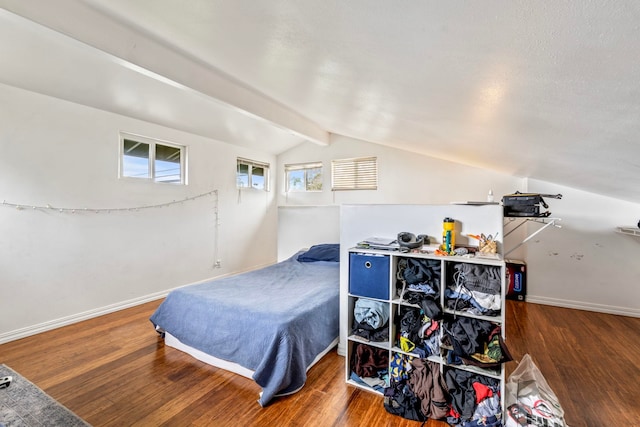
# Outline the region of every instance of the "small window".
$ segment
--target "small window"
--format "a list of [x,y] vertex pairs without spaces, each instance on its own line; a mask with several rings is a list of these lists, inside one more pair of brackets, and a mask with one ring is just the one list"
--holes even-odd
[[286,192],[305,192],[322,191],[323,178],[322,167],[322,162],[316,162],[314,163],[293,164],[285,165]]
[[121,133],[121,164],[120,177],[138,178],[168,183],[185,184],[185,153],[186,147],[145,137]]
[[366,158],[358,158],[335,160],[332,161],[332,191],[349,190],[377,190],[377,157],[368,157]]
[[237,188],[252,188],[267,191],[269,191],[269,164],[254,161],[246,159],[238,158],[237,161]]

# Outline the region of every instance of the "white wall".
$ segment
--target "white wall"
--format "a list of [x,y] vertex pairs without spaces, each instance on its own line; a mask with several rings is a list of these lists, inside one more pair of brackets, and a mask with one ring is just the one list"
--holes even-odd
[[281,261],[290,257],[302,248],[308,248],[315,244],[330,243],[340,243],[340,231],[338,226],[340,218],[340,207],[331,205],[325,206],[279,206],[278,211],[278,253],[277,260]]
[[[303,144],[278,156],[278,164],[322,161],[324,169],[323,193],[284,193],[284,175],[281,171],[277,177],[279,191],[278,198],[278,205],[313,205],[366,203],[411,204],[447,204],[453,201],[486,201],[488,191],[492,189],[498,201],[499,195],[511,193],[521,188],[523,180],[495,172],[463,165],[338,135],[331,135],[330,146],[324,147],[310,143]],[[377,191],[349,191],[331,192],[331,160],[336,159],[366,156],[377,156],[379,185]]]
[[[553,217],[562,218],[561,229],[544,230],[526,244],[526,258],[528,265],[528,301],[640,317],[640,264],[637,257],[640,252],[640,238],[615,232],[617,226],[627,226],[636,227],[640,216],[640,205],[531,179],[528,184],[528,191],[545,194],[563,194],[562,200],[546,199]],[[529,231],[535,230],[538,225],[529,225]]]
[[[276,259],[277,215],[274,192],[248,190],[238,194],[235,177],[236,157],[244,157],[275,164],[273,156],[75,104],[0,84],[0,201],[31,206],[118,208],[154,205],[183,199],[217,189],[219,226],[216,226],[215,197],[211,196],[166,207],[128,212],[94,213],[79,210],[74,214],[48,210],[18,209],[0,205],[0,342],[18,338],[38,331],[162,295],[167,290],[211,277],[269,264]],[[119,134],[120,130],[187,145],[189,185],[181,186],[118,179]],[[222,269],[214,268],[215,259],[221,259]]]
[[[330,147],[323,147],[309,143],[301,145],[278,156],[278,163],[281,169],[288,163],[298,163],[322,161],[324,170],[323,191],[310,193],[284,193],[284,174],[281,170],[277,177],[278,187],[278,202],[280,207],[311,206],[354,204],[427,204],[432,205],[463,201],[486,201],[488,190],[493,190],[496,202],[500,200],[501,195],[512,193],[517,190],[523,190],[524,180],[514,177],[438,159],[338,135],[332,135]],[[376,191],[331,191],[331,159],[377,156],[379,185]],[[285,232],[291,234],[313,223],[323,224],[321,229],[330,236],[336,234],[327,230],[325,214],[320,209],[315,211],[306,209],[296,219],[295,210],[291,211],[287,223],[281,222],[279,237]],[[505,247],[512,247],[524,236],[519,230],[505,240]],[[523,258],[523,249],[518,249],[511,254],[512,258]],[[425,230],[397,230],[423,234]],[[441,230],[441,217],[434,225],[436,229]],[[476,232],[494,233],[500,230],[480,230]],[[334,222],[334,230],[337,230],[338,223]]]
[[[211,277],[260,267],[284,256],[276,248],[277,233],[287,237],[289,248],[297,247],[299,235],[285,228],[278,232],[276,201],[282,206],[362,204],[446,204],[452,201],[485,200],[488,189],[493,189],[496,199],[515,190],[564,194],[563,200],[549,200],[554,215],[562,218],[563,229],[546,230],[509,257],[525,259],[529,267],[529,301],[638,316],[638,282],[640,267],[635,260],[640,238],[614,233],[616,225],[635,225],[640,217],[639,205],[533,180],[529,181],[336,135],[328,148],[306,143],[277,157],[255,151],[2,85],[0,87],[0,200],[24,205],[105,208],[145,206],[177,200],[218,189],[219,226],[215,224],[214,197],[208,197],[163,208],[121,213],[69,213],[0,207],[0,342],[6,341],[163,295],[167,290]],[[162,185],[117,179],[118,132],[122,130],[189,146],[189,186]],[[378,191],[330,192],[331,159],[377,155],[380,181]],[[284,195],[282,164],[323,160],[325,172],[323,193]],[[239,156],[272,163],[273,193],[235,190],[235,158]],[[310,229],[316,215],[321,226],[305,237],[334,239],[340,228],[318,208],[317,212],[305,211],[303,226]],[[222,260],[222,269],[212,267],[216,259]]]
[[[508,258],[525,260],[528,265],[528,301],[640,317],[640,291],[637,285],[640,280],[640,263],[636,262],[635,256],[640,248],[640,238],[615,233],[615,226],[636,224],[640,218],[640,205],[539,181],[522,179],[503,175],[340,136],[333,136],[330,147],[321,147],[306,143],[278,156],[279,164],[322,161],[325,169],[324,186],[330,188],[330,163],[332,159],[365,156],[378,156],[380,188],[376,191],[357,191],[284,194],[283,174],[278,174],[278,203],[284,205],[357,204],[445,204],[452,201],[471,200],[485,200],[488,189],[493,189],[496,201],[517,190],[553,194],[562,193],[562,200],[547,199],[553,216],[562,218],[560,228],[549,227],[508,255]],[[509,250],[539,228],[539,224],[528,224],[504,239],[505,250]],[[308,222],[309,211],[303,221]],[[420,230],[405,230],[416,233]]]

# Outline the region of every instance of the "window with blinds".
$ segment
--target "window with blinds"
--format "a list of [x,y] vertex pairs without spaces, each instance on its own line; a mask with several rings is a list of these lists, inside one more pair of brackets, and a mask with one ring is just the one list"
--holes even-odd
[[236,175],[238,188],[250,188],[269,191],[269,164],[241,158],[237,158],[237,170]]
[[332,191],[351,190],[373,190],[377,189],[377,157],[368,157],[364,158],[357,158],[332,160]]

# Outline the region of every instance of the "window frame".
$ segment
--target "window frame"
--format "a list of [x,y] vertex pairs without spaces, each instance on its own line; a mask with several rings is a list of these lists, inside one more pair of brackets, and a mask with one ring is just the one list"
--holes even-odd
[[331,191],[337,191],[360,190],[377,190],[378,182],[378,174],[377,157],[376,156],[365,157],[341,159],[332,160],[331,165],[332,165],[331,178],[332,182]]
[[[187,185],[187,146],[159,139],[126,132],[120,132],[119,137],[119,179],[139,180],[162,184],[179,185]],[[148,175],[144,177],[125,175],[124,165],[125,161],[125,141],[131,141],[143,144],[147,144],[149,148],[147,160],[148,162]],[[180,168],[179,177],[179,181],[166,181],[157,176],[156,163],[156,146],[161,146],[173,148],[179,150],[180,160],[178,164]]]
[[[236,164],[236,187],[239,189],[250,189],[259,191],[263,191],[270,192],[270,163],[262,162],[244,158],[238,157]],[[264,179],[264,184],[263,188],[258,188],[254,187],[253,182],[253,168],[261,168],[264,170],[263,181]],[[240,185],[241,181],[239,178],[239,165],[243,165],[248,167],[247,176],[248,186]]]
[[[308,172],[313,169],[320,169],[320,174],[322,175],[324,171],[323,163],[320,161],[316,162],[311,162],[291,164],[284,164],[285,174],[285,193],[294,192],[302,193],[307,192],[322,192],[324,187],[323,182],[320,183],[321,189],[309,189],[308,186],[309,183],[308,178]],[[292,189],[290,186],[290,181],[289,177],[291,172],[295,172],[296,171],[303,171],[303,180],[304,188],[300,189]]]

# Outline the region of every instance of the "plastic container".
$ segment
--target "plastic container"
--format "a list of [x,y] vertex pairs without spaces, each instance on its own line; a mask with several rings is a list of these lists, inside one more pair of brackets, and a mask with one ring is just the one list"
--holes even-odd
[[448,253],[452,253],[455,248],[455,220],[448,217],[443,220],[443,235],[441,249]]

